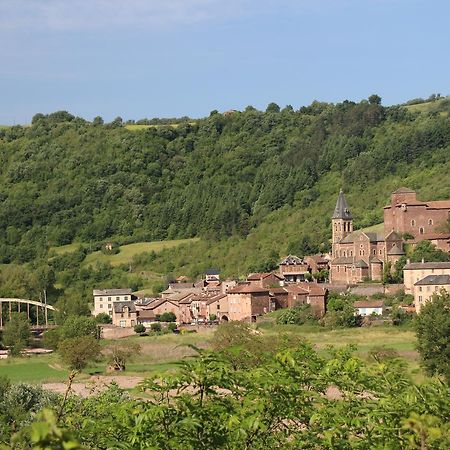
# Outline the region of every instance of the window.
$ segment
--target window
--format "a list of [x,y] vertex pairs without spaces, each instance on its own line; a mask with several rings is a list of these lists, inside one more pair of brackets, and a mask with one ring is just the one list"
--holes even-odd
[[419,296],[419,302],[422,302],[422,296]]
[[428,225],[433,225],[433,220],[431,219],[428,220]]
[[116,301],[120,301],[120,297],[116,297]]
[[373,249],[373,255],[376,255],[376,249]]
[[111,301],[111,297],[108,297],[108,301]]
[[419,292],[422,292],[422,287],[420,285],[419,290]]
[[382,250],[380,248],[379,253],[379,255],[382,255]]
[[424,228],[422,227],[419,228],[419,233],[422,234],[424,234]]
[[112,310],[110,309],[112,309],[112,305],[110,304],[108,304],[108,309]]
[[98,306],[102,309],[103,309],[103,305],[102,303]]
[[99,299],[100,302],[103,300],[101,296]]
[[411,226],[415,226],[416,223],[414,219],[412,219],[411,222]]
[[124,300],[127,301],[128,299],[127,295],[126,297],[125,295]]

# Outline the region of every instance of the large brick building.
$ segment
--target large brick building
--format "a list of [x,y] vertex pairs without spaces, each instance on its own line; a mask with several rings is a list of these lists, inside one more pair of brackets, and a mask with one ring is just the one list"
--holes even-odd
[[378,233],[359,231],[353,231],[353,217],[348,206],[344,193],[340,191],[332,219],[332,254],[333,258],[330,264],[330,282],[352,284],[368,279],[381,281],[384,263],[389,260],[393,263],[403,255],[402,239],[401,235],[392,230],[386,237]]
[[450,251],[450,233],[443,232],[450,213],[450,200],[424,202],[417,200],[416,193],[409,188],[400,188],[392,193],[390,205],[384,207],[384,234],[353,230],[353,217],[348,206],[344,193],[340,191],[332,219],[332,260],[330,264],[330,282],[352,284],[368,279],[377,281],[381,280],[384,266],[388,262],[394,264],[404,254],[403,247],[403,239],[406,232],[411,239],[407,241],[412,244],[425,240],[429,240],[439,248],[445,251]]
[[435,240],[438,247],[445,251],[449,251],[449,247],[450,233],[445,233],[444,229],[450,213],[450,200],[432,201],[424,202],[417,199],[416,191],[406,188],[400,188],[392,193],[390,205],[384,207],[384,232],[386,236],[390,231],[395,231],[402,234],[407,233],[414,236],[415,240],[419,241],[427,239]]

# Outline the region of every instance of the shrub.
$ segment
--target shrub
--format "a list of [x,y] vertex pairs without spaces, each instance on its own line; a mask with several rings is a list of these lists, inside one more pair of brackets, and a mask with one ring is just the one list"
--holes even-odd
[[146,330],[145,326],[142,324],[138,324],[134,326],[134,329],[135,333],[144,333]]
[[153,332],[157,332],[157,333],[161,332],[162,328],[160,323],[152,323],[151,325],[151,329]]
[[176,320],[176,315],[172,312],[165,312],[162,314],[161,315],[159,320],[162,322],[175,322]]
[[284,310],[280,315],[277,320],[277,324],[292,324],[301,325],[307,323],[318,322],[311,310],[310,305],[302,305],[298,306]]
[[108,314],[104,312],[98,314],[95,318],[96,323],[101,324],[111,324],[112,322],[112,317]]
[[168,324],[167,327],[168,330],[173,332],[173,331],[177,329],[177,325],[174,323],[172,322]]

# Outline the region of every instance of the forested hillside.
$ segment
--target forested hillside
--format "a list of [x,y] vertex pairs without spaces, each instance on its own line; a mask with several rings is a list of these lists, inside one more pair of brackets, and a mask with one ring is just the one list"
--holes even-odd
[[[450,101],[442,98],[426,111],[414,111],[402,106],[382,107],[379,96],[371,96],[368,101],[357,103],[345,101],[336,105],[316,102],[295,112],[290,106],[281,110],[271,103],[265,113],[248,106],[243,112],[213,113],[201,120],[182,119],[174,126],[159,123],[129,130],[119,118],[107,125],[98,117],[92,123],[63,112],[34,116],[31,126],[0,128],[0,258],[3,263],[21,264],[47,260],[49,248],[75,242],[84,243],[86,252],[98,248],[101,241],[114,240],[120,243],[198,237],[201,241],[134,259],[135,268],[162,273],[185,273],[193,277],[210,265],[218,266],[227,274],[237,275],[253,268],[263,268],[288,251],[318,250],[328,248],[330,216],[340,187],[345,190],[358,226],[368,226],[382,221],[382,207],[388,200],[390,191],[404,184],[415,189],[423,199],[450,198]],[[57,272],[77,269],[76,265],[56,267]]]

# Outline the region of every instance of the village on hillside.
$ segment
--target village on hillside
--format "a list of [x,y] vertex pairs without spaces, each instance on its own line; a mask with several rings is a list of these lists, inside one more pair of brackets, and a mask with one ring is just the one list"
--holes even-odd
[[109,316],[113,327],[130,328],[140,324],[147,328],[154,322],[170,317],[179,324],[206,324],[230,321],[256,322],[257,317],[276,310],[304,305],[309,305],[313,314],[320,318],[326,313],[328,291],[351,292],[366,296],[367,300],[354,302],[355,315],[368,316],[385,314],[384,300],[369,300],[374,293],[393,293],[401,291],[414,297],[413,305],[400,305],[405,311],[419,313],[421,306],[431,298],[433,294],[442,290],[450,292],[450,262],[407,262],[403,269],[404,284],[382,284],[384,272],[394,270],[394,266],[405,253],[405,244],[414,248],[419,242],[427,240],[440,250],[450,253],[450,232],[444,230],[450,214],[450,200],[432,201],[417,200],[416,192],[407,188],[400,188],[392,193],[390,204],[384,207],[384,221],[383,234],[353,229],[353,216],[342,189],[339,193],[331,221],[332,231],[332,248],[330,253],[301,257],[289,255],[280,261],[278,271],[266,273],[250,273],[244,281],[221,279],[220,270],[214,269],[207,270],[201,280],[193,281],[181,275],[163,291],[159,297],[137,297],[128,289],[94,289],[92,315],[96,316],[103,313]]

